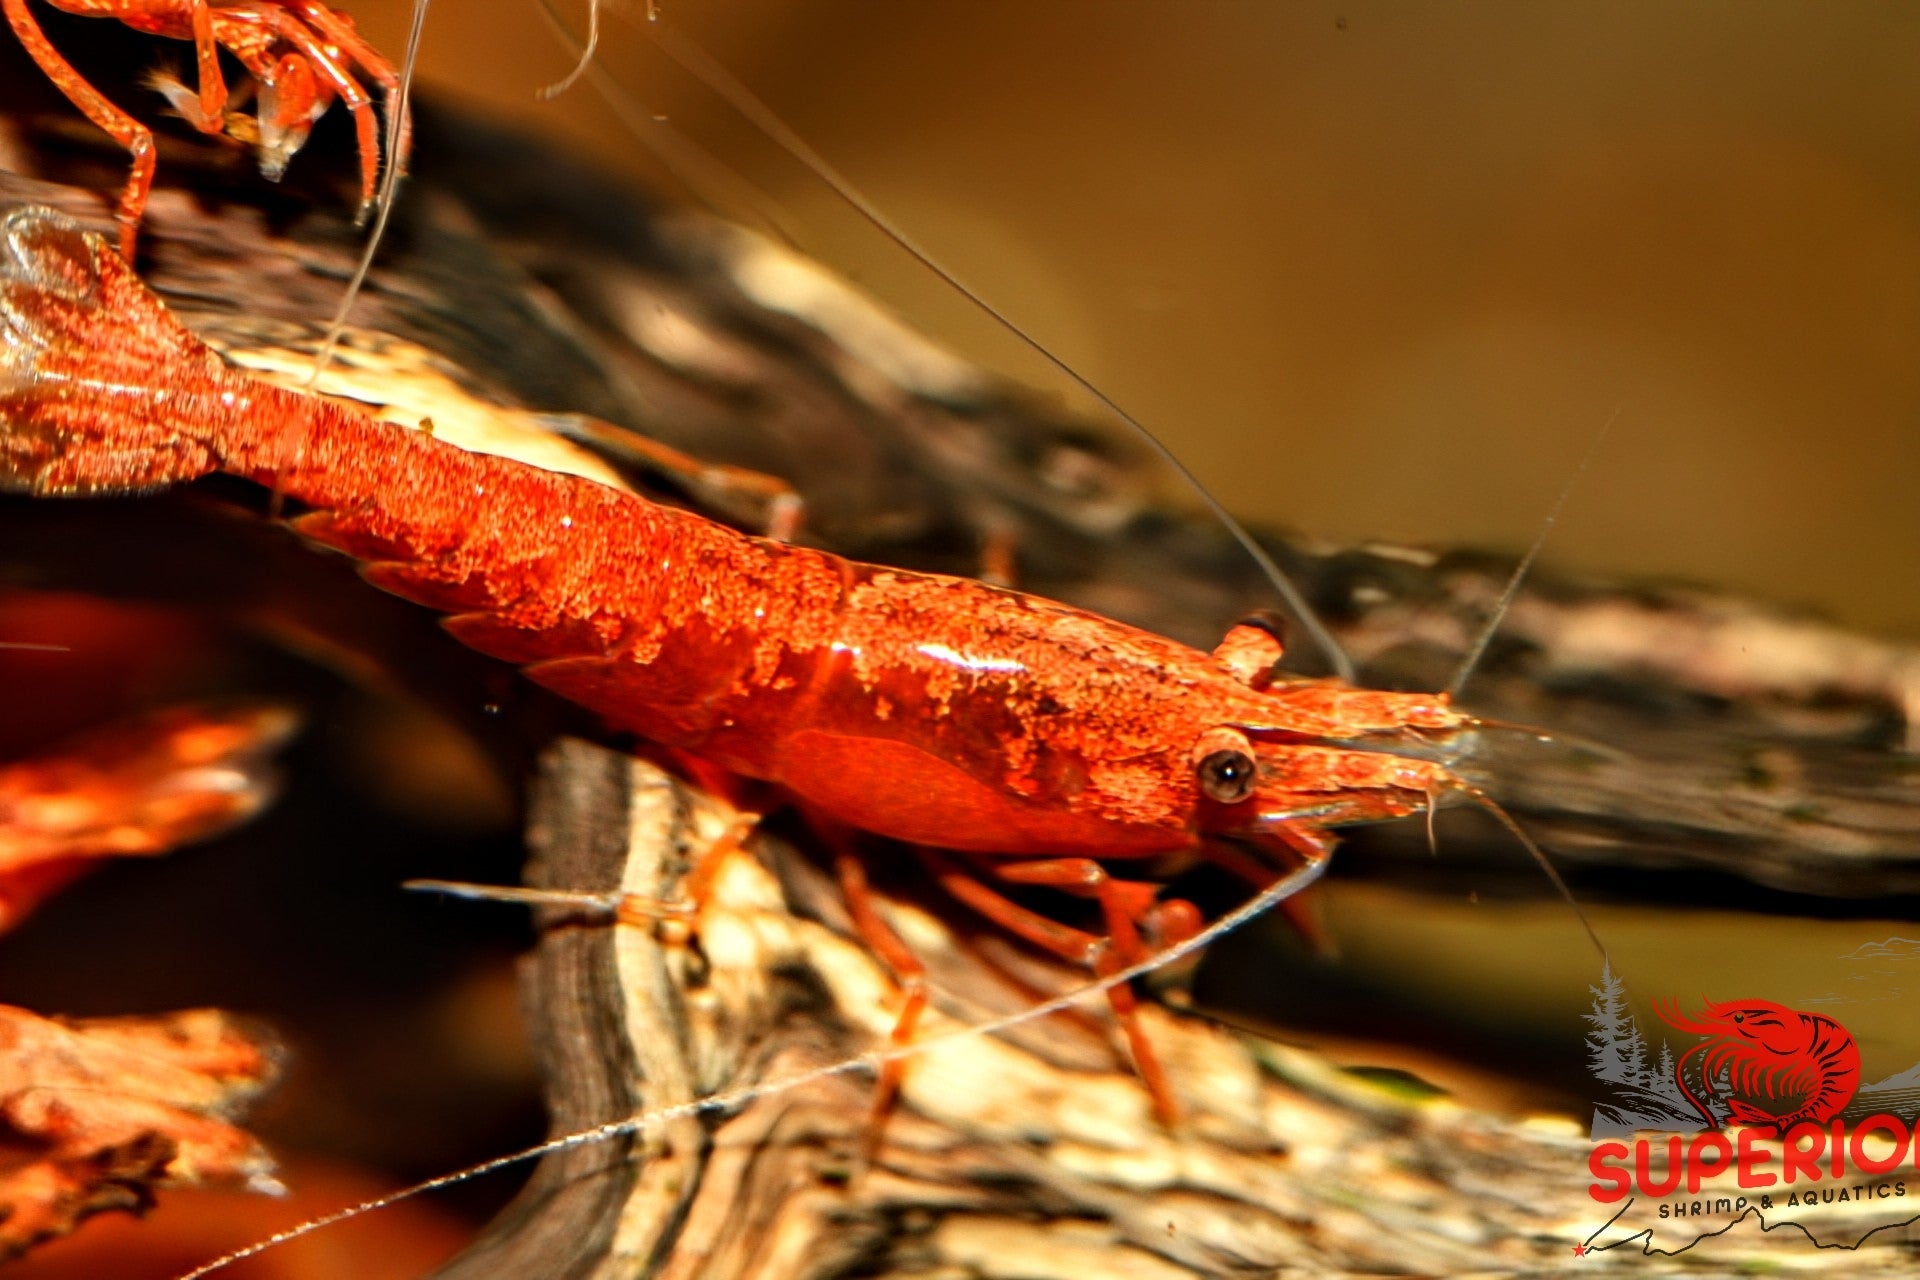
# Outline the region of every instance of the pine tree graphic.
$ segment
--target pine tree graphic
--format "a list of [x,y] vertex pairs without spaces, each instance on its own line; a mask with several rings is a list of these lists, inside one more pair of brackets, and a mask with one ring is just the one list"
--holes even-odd
[[1589,1055],[1589,1069],[1599,1080],[1616,1084],[1640,1084],[1646,1075],[1646,1051],[1637,1027],[1626,1008],[1624,983],[1611,971],[1610,962],[1603,967],[1602,986],[1588,988],[1594,997],[1593,1012],[1584,1017],[1594,1027],[1586,1042]]
[[1595,1108],[1591,1132],[1595,1138],[1623,1134],[1642,1129],[1690,1131],[1701,1128],[1700,1116],[1689,1106],[1674,1079],[1675,1057],[1663,1038],[1658,1055],[1654,1055],[1628,1007],[1625,983],[1605,965],[1600,986],[1588,988],[1593,996],[1592,1012],[1584,1017],[1591,1029],[1586,1039],[1589,1069],[1605,1088]]

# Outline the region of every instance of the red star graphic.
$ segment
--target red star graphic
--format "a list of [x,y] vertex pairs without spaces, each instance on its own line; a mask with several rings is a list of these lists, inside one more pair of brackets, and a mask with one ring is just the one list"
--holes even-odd
[[1586,1255],[1589,1251],[1588,1245],[1584,1243],[1577,1243],[1572,1246],[1572,1253],[1578,1257]]

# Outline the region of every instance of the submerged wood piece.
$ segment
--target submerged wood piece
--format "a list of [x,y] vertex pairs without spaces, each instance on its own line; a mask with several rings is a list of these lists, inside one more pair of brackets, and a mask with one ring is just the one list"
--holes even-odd
[[256,1030],[217,1010],[192,1010],[160,1015],[86,1019],[47,1018],[12,1006],[0,1006],[0,1263],[71,1229],[94,1214],[112,1210],[142,1212],[153,1204],[155,1188],[174,1186],[230,1187],[265,1192],[278,1191],[272,1158],[255,1138],[228,1121],[271,1083],[277,1072],[278,1051]]
[[[1152,1008],[1148,1018],[1187,1117],[1176,1130],[1160,1128],[1096,1001],[1087,1017],[1053,1015],[998,1038],[941,1036],[1032,1003],[1033,989],[986,959],[968,917],[895,900],[885,909],[928,966],[936,997],[900,1097],[870,1166],[865,1161],[872,1077],[862,1069],[553,1158],[487,1239],[441,1274],[442,1280],[490,1275],[755,1280],[858,1275],[1153,1280],[1243,1274],[1538,1272],[1575,1265],[1598,1272],[1648,1274],[1775,1265],[1787,1245],[1752,1223],[1676,1257],[1647,1257],[1635,1246],[1578,1258],[1571,1252],[1607,1220],[1587,1194],[1587,1136],[1568,1118],[1498,1116],[1353,1076],[1309,1053],[1251,1041],[1184,1014]],[[872,1050],[892,1025],[888,976],[855,940],[826,873],[778,841],[759,837],[724,867],[692,945],[666,931],[549,916],[524,988],[552,1059],[557,1131],[795,1075]],[[645,762],[565,739],[543,758],[531,881],[673,899],[691,858],[728,827],[730,813]],[[1904,1274],[1912,1247],[1889,1240],[1857,1251],[1793,1252],[1794,1265],[1864,1275]],[[1021,965],[1023,977],[1065,989],[1084,979],[1065,970]]]
[[33,758],[0,766],[0,933],[15,927],[43,898],[59,890],[104,857],[157,855],[222,833],[253,817],[271,800],[277,781],[267,761],[297,726],[297,715],[283,706],[252,704],[220,707],[187,705],[117,722]]

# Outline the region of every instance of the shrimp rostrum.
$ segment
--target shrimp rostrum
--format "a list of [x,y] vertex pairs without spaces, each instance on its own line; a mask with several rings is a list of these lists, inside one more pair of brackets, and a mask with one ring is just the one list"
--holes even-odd
[[[358,558],[372,583],[448,614],[445,626],[466,645],[525,667],[529,678],[600,713],[613,726],[781,789],[826,822],[945,851],[925,854],[940,881],[966,902],[1037,945],[1109,974],[1197,931],[1197,912],[1107,865],[1189,852],[1263,884],[1316,875],[1332,849],[1331,827],[1422,812],[1460,784],[1430,749],[1477,724],[1441,696],[1380,692],[1278,674],[1280,639],[1261,625],[1237,626],[1211,655],[1078,609],[967,579],[887,569],[737,531],[593,482],[471,452],[328,402],[261,383],[229,367],[175,320],[99,237],[46,210],[18,209],[0,224],[0,484],[38,495],[126,494],[223,472],[273,488],[299,507],[298,532]],[[1002,897],[1004,885],[1048,886],[1097,903],[1105,932],[1075,931]],[[1133,1019],[1130,992],[1112,988],[1139,1066],[1165,1116],[1171,1096]],[[851,890],[865,883],[844,854],[840,873]]]

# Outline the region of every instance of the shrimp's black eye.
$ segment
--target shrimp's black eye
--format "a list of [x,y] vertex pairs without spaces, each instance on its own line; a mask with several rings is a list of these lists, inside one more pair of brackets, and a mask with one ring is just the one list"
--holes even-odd
[[1201,789],[1210,799],[1223,804],[1240,803],[1253,793],[1257,775],[1256,763],[1250,755],[1235,748],[1211,752],[1198,763],[1198,775]]
[[1208,799],[1221,804],[1237,804],[1253,794],[1258,778],[1258,768],[1251,743],[1242,731],[1230,726],[1220,726],[1203,733],[1195,743],[1190,758],[1201,791]]

